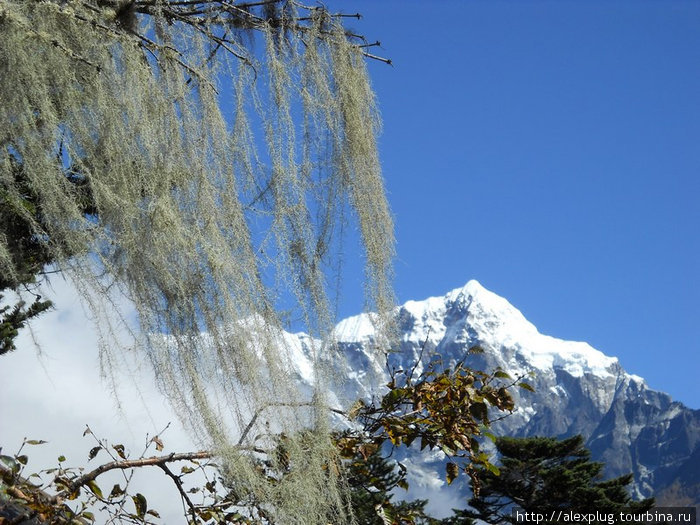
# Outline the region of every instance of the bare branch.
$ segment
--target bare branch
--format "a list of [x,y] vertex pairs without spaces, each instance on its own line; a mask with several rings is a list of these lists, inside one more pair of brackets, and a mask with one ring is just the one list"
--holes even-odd
[[200,452],[177,453],[173,453],[163,456],[158,456],[129,460],[114,461],[102,465],[70,482],[67,489],[60,495],[65,496],[74,493],[80,488],[107,471],[120,469],[123,470],[147,466],[159,466],[166,465],[173,462],[201,459],[209,459],[213,457],[212,452],[206,451],[198,451]]
[[186,503],[190,510],[192,518],[192,522],[196,524],[196,508],[190,499],[183,487],[181,479],[172,472],[169,468],[166,463],[162,463],[157,465],[163,470],[166,475],[172,479],[178,490],[183,501]]
[[[307,406],[316,406],[311,402],[303,402],[299,403],[274,403],[265,405],[257,410],[242,433],[237,444],[240,448],[261,413],[268,408],[273,407],[295,407],[297,408]],[[341,410],[330,407],[323,407],[326,409],[334,413],[347,417],[347,413]]]
[[363,51],[362,54],[367,58],[381,62],[382,62],[388,65],[392,65],[393,67],[393,63],[391,59],[389,59],[379,56],[368,53]]

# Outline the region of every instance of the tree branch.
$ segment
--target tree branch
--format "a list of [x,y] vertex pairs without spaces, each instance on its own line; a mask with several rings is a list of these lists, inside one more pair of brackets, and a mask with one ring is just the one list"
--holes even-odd
[[159,467],[163,470],[166,475],[172,479],[178,490],[181,496],[182,500],[186,503],[190,510],[192,517],[192,522],[196,524],[196,508],[188,496],[186,492],[183,487],[181,479],[172,472],[168,467],[166,463],[162,463],[157,465]]
[[162,468],[162,466],[172,462],[193,460],[198,459],[209,459],[213,457],[213,453],[209,451],[198,451],[200,452],[178,453],[172,453],[168,455],[130,460],[115,461],[104,464],[89,472],[77,478],[67,485],[67,489],[57,496],[65,496],[73,493],[107,471],[120,469],[124,470],[132,468],[148,466],[157,466]]
[[[302,402],[298,403],[278,403],[268,404],[263,406],[257,410],[246,427],[243,431],[236,446],[240,447],[255,423],[260,414],[266,409],[274,406],[279,407],[295,407],[314,406],[314,403],[310,402]],[[343,416],[347,418],[348,414],[342,410],[329,407],[322,407],[332,412]]]

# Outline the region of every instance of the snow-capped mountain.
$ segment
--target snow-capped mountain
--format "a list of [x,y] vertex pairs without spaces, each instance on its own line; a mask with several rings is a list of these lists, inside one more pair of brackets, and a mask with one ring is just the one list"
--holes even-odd
[[[396,367],[410,368],[418,359],[424,346],[422,364],[429,355],[439,355],[445,362],[464,359],[468,349],[477,344],[486,351],[482,354],[470,355],[467,362],[472,367],[487,371],[500,367],[514,376],[534,372],[529,381],[535,388],[534,394],[523,390],[514,393],[517,408],[514,414],[498,423],[497,434],[517,436],[537,435],[563,437],[581,433],[596,459],[606,463],[605,475],[610,477],[633,472],[635,497],[646,497],[658,494],[675,481],[680,482],[685,495],[700,502],[700,413],[672,400],[667,394],[651,390],[640,377],[625,372],[616,358],[608,356],[585,343],[566,341],[543,335],[511,304],[473,280],[444,296],[408,302],[397,309],[401,348],[390,356]],[[375,351],[375,330],[368,313],[342,320],[336,327],[338,350],[332,357],[333,389],[340,403],[380,393],[388,378],[383,354]],[[428,457],[417,454],[404,458],[415,466],[419,485],[436,488],[442,484],[440,467],[431,467],[431,462],[440,462],[439,454]],[[299,366],[309,339],[299,338]]]

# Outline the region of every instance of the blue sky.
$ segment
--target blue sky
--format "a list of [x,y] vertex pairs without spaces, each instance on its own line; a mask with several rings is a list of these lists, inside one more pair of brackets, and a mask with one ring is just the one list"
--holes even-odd
[[[350,25],[384,47],[376,52],[393,59],[394,67],[372,62],[369,67],[384,119],[380,153],[397,229],[396,289],[400,301],[440,295],[474,278],[518,307],[543,333],[566,339],[584,340],[608,354],[618,356],[627,371],[644,376],[649,384],[694,408],[700,408],[699,308],[700,216],[700,2],[652,1],[425,2],[383,0],[340,3],[345,12],[361,11],[365,18]],[[348,316],[362,308],[357,285],[350,279],[340,313]]]
[[[364,19],[350,24],[369,38],[383,41],[380,53],[393,59],[394,68],[376,62],[368,64],[384,119],[380,153],[397,229],[396,291],[400,302],[443,294],[473,278],[511,302],[546,335],[587,342],[610,355],[618,356],[624,368],[693,408],[700,408],[699,359],[700,291],[700,205],[700,1],[511,1],[447,2],[363,0],[332,4],[348,12],[362,11]],[[126,380],[118,395],[132,416],[128,424],[114,412],[114,400],[97,374],[96,339],[70,286],[55,279],[58,310],[37,321],[34,333],[49,348],[38,364],[29,332],[23,332],[21,350],[6,356],[0,374],[0,399],[4,418],[17,424],[0,426],[1,443],[13,451],[23,437],[51,440],[51,445],[31,452],[39,468],[45,468],[61,452],[82,465],[93,443],[81,436],[86,420],[98,434],[140,447],[146,432],[155,433],[175,417],[154,388],[147,366],[135,384]],[[359,264],[349,255],[345,264],[349,274],[339,316],[357,314],[362,308]],[[191,449],[193,444],[175,423],[166,437],[167,451]],[[143,385],[143,395],[154,403],[151,412],[142,409],[133,384]],[[42,373],[27,389],[24,369]],[[175,522],[181,510],[175,505],[165,522]],[[157,497],[170,502],[177,494],[164,492]]]

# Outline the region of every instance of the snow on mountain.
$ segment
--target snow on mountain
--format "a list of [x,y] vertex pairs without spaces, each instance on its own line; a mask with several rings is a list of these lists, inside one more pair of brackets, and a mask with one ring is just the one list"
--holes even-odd
[[[555,377],[559,370],[575,378],[581,378],[590,374],[614,384],[620,377],[621,369],[617,359],[607,356],[586,343],[566,341],[540,334],[534,325],[506,300],[482,287],[477,281],[471,280],[464,287],[456,289],[441,297],[433,297],[420,301],[408,301],[397,310],[401,331],[402,366],[410,365],[417,359],[424,344],[428,352],[437,352],[444,358],[462,359],[468,347],[477,344],[491,351],[496,365],[515,375],[536,371],[540,376]],[[368,351],[374,339],[375,330],[369,314],[361,314],[341,321],[336,327],[335,337],[349,362],[358,365],[360,370],[368,367],[376,373],[382,374],[384,364]],[[609,391],[597,402],[602,406],[610,403]],[[623,376],[630,380],[640,381],[641,379],[623,372]],[[367,385],[358,385],[363,393],[369,390]],[[336,366],[343,366],[337,359]],[[358,355],[360,347],[365,351]]]
[[[626,373],[616,358],[607,356],[586,343],[566,341],[542,334],[510,303],[473,280],[443,296],[408,302],[396,309],[401,344],[388,355],[392,367],[410,368],[422,357],[417,367],[418,374],[427,360],[438,356],[446,362],[466,359],[469,366],[487,371],[500,367],[512,375],[530,374],[536,392],[515,391],[517,411],[497,425],[497,433],[517,436],[542,435],[562,437],[582,433],[595,458],[606,463],[606,476],[615,476],[630,472],[635,474],[634,493],[639,497],[652,495],[679,478],[677,472],[700,471],[700,413],[671,400],[668,395],[649,389],[641,377]],[[331,353],[332,389],[340,404],[380,394],[387,378],[385,349],[378,349],[371,314],[361,314],[341,321],[335,328],[336,351]],[[440,488],[444,500],[446,488],[436,474],[441,457],[408,453],[406,459],[416,473],[415,481],[426,490]],[[484,354],[468,355],[467,351],[476,344],[485,350]],[[300,367],[300,380],[308,379]],[[461,501],[452,501],[453,507]]]
[[[520,312],[504,299],[485,289],[477,281],[471,280],[463,288],[454,290],[442,298],[431,298],[421,302],[409,301],[402,308],[424,324],[417,336],[429,329],[438,339],[450,335],[455,342],[468,342],[469,329],[482,336],[482,341],[492,347],[499,346],[515,349],[513,357],[507,362],[507,369],[514,373],[519,373],[531,367],[543,372],[550,372],[557,368],[565,370],[575,377],[581,377],[588,372],[601,376],[611,376],[610,368],[618,363],[617,359],[606,356],[585,343],[565,341],[540,334],[534,326]],[[463,312],[465,316],[449,326],[451,333],[447,333],[447,327],[441,326],[446,312],[456,314]]]
[[[512,305],[472,280],[463,287],[439,297],[407,302],[395,310],[401,341],[388,358],[395,367],[412,366],[422,354],[423,362],[438,355],[445,361],[464,359],[470,347],[480,344],[486,352],[468,357],[467,365],[487,371],[499,366],[514,374],[533,371],[535,392],[515,390],[517,412],[497,424],[496,434],[519,436],[541,435],[562,437],[583,433],[595,459],[605,462],[608,477],[634,472],[636,497],[658,494],[670,486],[678,502],[678,492],[700,504],[700,411],[691,410],[662,393],[650,390],[640,377],[626,373],[616,360],[582,343],[568,342],[543,335]],[[30,334],[23,334],[26,350],[8,354],[0,379],[0,398],[3,417],[14,425],[0,425],[0,436],[5,447],[19,446],[23,437],[50,439],[52,443],[31,452],[36,469],[48,466],[60,453],[75,461],[85,458],[93,445],[88,436],[80,439],[85,421],[99,434],[126,444],[132,450],[140,449],[144,433],[157,433],[176,416],[157,391],[145,365],[137,381],[125,381],[119,400],[129,407],[130,423],[114,416],[114,400],[99,381],[93,352],[98,340],[82,312],[74,291],[56,302],[69,307],[39,320],[35,329],[41,341],[50,341],[50,353],[38,363],[31,349]],[[348,407],[354,400],[382,393],[387,380],[385,348],[378,348],[371,316],[363,314],[339,322],[335,330],[336,344],[327,363],[332,389],[329,404]],[[444,457],[441,452],[422,454],[412,449],[401,458],[411,474],[411,491],[403,497],[430,499],[430,511],[439,517],[466,503],[466,488],[457,482],[448,487],[444,481]],[[295,367],[300,385],[311,395],[315,375],[312,356],[319,343],[304,334],[283,334],[285,347]],[[195,448],[189,436],[175,423],[167,435],[167,449],[181,451]],[[173,495],[166,491],[153,498],[156,509],[167,509]],[[47,372],[26,389],[26,370],[41,368]],[[164,522],[176,523],[182,509],[172,508]],[[145,491],[159,480],[144,478]],[[153,403],[148,410],[139,399],[146,398]],[[138,391],[132,387],[138,383],[144,387]]]
[[[520,312],[504,299],[482,287],[476,280],[471,280],[462,288],[456,289],[441,297],[433,297],[420,301],[408,301],[399,309],[400,315],[410,319],[411,329],[402,333],[402,342],[421,345],[426,341],[436,347],[448,337],[453,343],[467,343],[473,334],[479,334],[482,341],[492,346],[511,347],[516,352],[507,363],[509,371],[517,373],[530,368],[551,372],[556,368],[565,370],[575,377],[581,377],[588,372],[601,376],[611,376],[618,362],[617,358],[609,357],[585,343],[565,341],[541,334]],[[357,343],[373,339],[374,327],[367,313],[348,318],[337,324],[335,335],[339,343]],[[449,317],[456,317],[453,322],[449,322]]]

